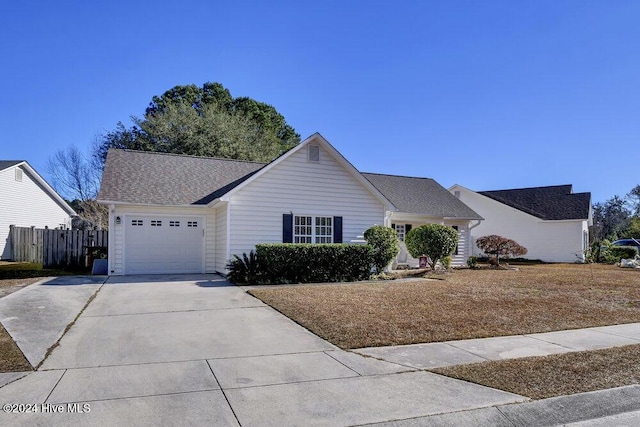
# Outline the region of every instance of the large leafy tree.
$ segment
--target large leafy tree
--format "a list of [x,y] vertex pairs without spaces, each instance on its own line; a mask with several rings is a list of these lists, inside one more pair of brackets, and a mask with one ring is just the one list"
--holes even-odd
[[233,98],[230,92],[219,83],[206,83],[201,87],[194,85],[176,86],[159,96],[154,96],[143,117],[131,117],[134,124],[130,129],[119,123],[114,131],[106,133],[95,148],[95,156],[103,162],[109,148],[124,148],[140,150],[268,162],[290,149],[300,142],[300,137],[273,106],[245,97]]
[[593,237],[597,240],[611,239],[616,240],[629,224],[631,213],[627,206],[627,202],[619,196],[615,196],[603,203],[597,203],[593,205],[593,227],[592,231]]
[[54,187],[69,200],[73,200],[72,205],[84,220],[82,227],[95,225],[106,226],[104,208],[95,202],[103,166],[109,148],[116,148],[215,157],[243,160],[269,162],[299,143],[301,138],[273,106],[245,97],[234,98],[229,91],[219,83],[205,83],[200,88],[196,85],[176,86],[158,96],[154,96],[142,117],[131,116],[133,124],[129,127],[119,121],[114,129],[102,135],[94,142],[90,156],[85,156],[76,146],[57,152],[49,159],[49,171]]

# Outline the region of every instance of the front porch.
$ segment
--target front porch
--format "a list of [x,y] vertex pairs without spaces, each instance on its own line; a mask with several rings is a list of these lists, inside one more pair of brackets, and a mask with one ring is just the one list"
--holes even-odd
[[465,266],[468,257],[472,255],[471,229],[469,220],[440,218],[426,216],[413,214],[402,214],[394,213],[387,218],[386,225],[393,228],[398,234],[401,248],[400,252],[392,264],[392,269],[407,267],[408,268],[419,268],[419,260],[411,256],[408,252],[404,242],[406,234],[412,229],[427,224],[439,224],[452,227],[458,231],[459,236],[457,248],[451,258],[451,266],[456,267]]

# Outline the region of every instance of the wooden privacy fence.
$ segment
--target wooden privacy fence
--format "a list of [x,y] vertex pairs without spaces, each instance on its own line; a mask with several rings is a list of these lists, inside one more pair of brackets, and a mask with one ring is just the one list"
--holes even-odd
[[41,263],[43,259],[43,234],[44,230],[33,227],[18,227],[11,225],[10,228],[9,240],[11,244],[11,258],[15,261]]
[[64,230],[28,228],[11,226],[10,238],[12,246],[13,261],[21,261],[42,263],[44,268],[85,268],[87,250],[99,247],[107,248],[108,244],[108,230]]

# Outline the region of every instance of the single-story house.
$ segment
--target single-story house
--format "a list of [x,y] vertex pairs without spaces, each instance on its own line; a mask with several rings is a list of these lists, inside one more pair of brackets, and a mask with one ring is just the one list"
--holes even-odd
[[[461,233],[460,254],[455,262],[461,263],[468,252],[468,234],[469,218],[481,218],[433,180],[361,173],[324,138],[317,133],[268,164],[252,162],[115,149],[108,151],[98,201],[109,207],[109,271],[112,275],[155,273],[225,272],[228,260],[235,254],[249,253],[259,243],[344,243],[360,241],[365,230],[376,224],[395,225],[398,232],[404,227],[434,222],[458,226]],[[424,202],[412,205],[408,202],[413,197],[423,198]]]
[[10,240],[10,226],[45,228],[71,228],[71,218],[77,214],[65,201],[26,161],[20,160],[12,161],[0,160],[0,259],[7,260],[12,259],[12,246]]
[[[529,252],[524,256],[529,259],[538,259],[548,262],[583,262],[585,252],[589,244],[589,226],[593,224],[590,192],[573,193],[572,185],[563,185],[476,192],[460,185],[453,185],[449,191],[485,219],[474,229],[471,237],[473,242],[481,236],[496,234],[514,240],[526,248]],[[474,242],[473,247],[475,256],[481,254]]]

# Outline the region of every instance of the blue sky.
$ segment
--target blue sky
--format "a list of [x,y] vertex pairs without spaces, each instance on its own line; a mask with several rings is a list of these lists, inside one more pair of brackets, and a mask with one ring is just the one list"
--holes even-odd
[[4,2],[0,9],[0,88],[0,160],[27,160],[45,176],[48,157],[72,144],[86,150],[97,136],[114,128],[118,120],[129,124],[130,115],[142,115],[151,98],[176,85],[219,81],[235,96],[247,96],[274,105],[303,138],[319,131],[361,171],[431,177],[446,187],[457,183],[477,191],[572,183],[576,192],[591,191],[595,202],[626,193],[639,183],[640,114],[640,2],[635,0],[381,1],[279,1],[63,1],[54,2]]

